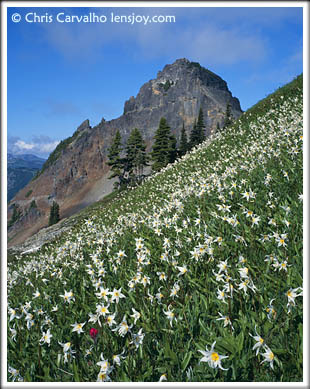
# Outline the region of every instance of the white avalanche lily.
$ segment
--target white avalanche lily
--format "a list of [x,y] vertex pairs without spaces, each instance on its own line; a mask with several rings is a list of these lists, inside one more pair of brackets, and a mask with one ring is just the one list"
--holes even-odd
[[200,362],[208,362],[209,366],[212,368],[219,368],[223,370],[229,370],[222,367],[221,362],[222,359],[228,358],[228,356],[224,356],[219,354],[215,351],[214,352],[214,347],[216,342],[215,340],[211,347],[211,348],[210,352],[207,347],[206,345],[206,351],[201,350],[197,350],[204,355],[203,358],[200,359]]

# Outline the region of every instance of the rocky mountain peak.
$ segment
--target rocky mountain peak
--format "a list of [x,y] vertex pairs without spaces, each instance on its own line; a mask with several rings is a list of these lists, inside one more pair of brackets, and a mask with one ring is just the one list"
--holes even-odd
[[[147,151],[151,150],[155,133],[163,116],[166,120],[178,141],[184,124],[188,137],[201,107],[204,116],[205,132],[207,137],[215,130],[218,124],[223,125],[227,104],[231,105],[232,115],[236,118],[242,113],[238,99],[232,96],[225,81],[219,76],[196,62],[192,62],[185,58],[181,58],[172,63],[167,65],[157,73],[157,77],[142,85],[136,97],[132,97],[125,102],[123,115],[115,119],[107,121],[103,120],[92,128],[88,119],[83,121],[72,136],[61,142],[50,156],[37,178],[33,180],[16,195],[10,204],[16,203],[24,216],[12,226],[9,232],[10,244],[18,244],[47,224],[51,202],[55,200],[59,203],[61,218],[67,217],[112,191],[113,184],[107,178],[110,174],[107,162],[109,150],[115,134],[118,129],[125,144],[133,128],[138,128],[147,144]],[[26,219],[32,200],[36,201],[38,213],[30,220]],[[9,220],[12,214],[12,210],[9,206],[8,213]]]
[[163,70],[158,72],[157,76],[157,80],[162,81],[164,79],[176,82],[185,78],[199,79],[205,86],[216,87],[224,90],[228,90],[226,82],[217,75],[211,71],[203,67],[197,62],[192,62],[185,58],[182,58],[175,61],[174,63],[166,65]]
[[[220,99],[225,110],[228,99],[232,101],[232,109],[237,117],[241,109],[238,99],[233,98],[227,86],[227,84],[222,78],[211,71],[203,67],[198,62],[192,62],[185,58],[176,59],[174,63],[166,65],[162,70],[157,73],[157,77],[147,82],[141,87],[137,96],[133,97],[126,101],[124,107],[124,115],[130,113],[152,108],[159,107],[168,103],[175,103],[182,100],[191,100],[195,99],[196,103],[192,114],[197,116],[200,106],[204,106],[212,105],[212,101]],[[209,97],[208,103],[202,96]]]
[[83,121],[78,127],[76,131],[79,132],[84,130],[87,129],[91,128],[89,121],[89,119],[87,119]]

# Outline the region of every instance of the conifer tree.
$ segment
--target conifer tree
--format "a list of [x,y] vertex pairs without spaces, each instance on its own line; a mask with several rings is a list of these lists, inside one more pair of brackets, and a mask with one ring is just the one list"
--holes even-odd
[[148,157],[146,153],[146,145],[139,130],[136,127],[131,133],[128,139],[126,147],[126,167],[128,172],[130,176],[134,176],[140,178],[143,173],[143,168],[148,165]]
[[229,103],[227,103],[225,116],[224,120],[224,124],[223,128],[226,128],[230,126],[233,122],[233,118],[231,110],[231,104]]
[[109,179],[116,177],[120,178],[119,179],[119,183],[120,183],[124,174],[124,160],[120,155],[122,151],[121,136],[119,130],[117,130],[111,146],[108,150],[108,160],[107,164],[111,167],[111,176],[110,174]]
[[185,155],[189,148],[187,137],[184,125],[184,121],[183,123],[183,127],[182,128],[180,140],[179,155],[181,156]]
[[169,163],[175,158],[176,152],[176,144],[175,137],[171,135],[170,128],[167,123],[165,117],[160,119],[159,127],[156,132],[154,137],[154,141],[153,148],[151,153],[151,157],[153,162],[152,169],[154,171],[159,171]]
[[192,132],[191,131],[190,138],[190,148],[192,148],[198,145],[204,141],[205,140],[204,121],[203,113],[202,108],[200,108],[197,121],[195,121]]
[[190,134],[189,147],[191,149],[196,145],[198,144],[197,126],[197,121],[195,120],[193,127],[193,128]]
[[197,123],[197,128],[198,144],[202,143],[205,139],[205,132],[204,127],[205,129],[204,120],[203,111],[201,107],[200,108]]
[[169,163],[173,163],[176,160],[177,156],[177,140],[175,136],[176,135],[171,134],[169,138]]
[[53,203],[50,209],[49,223],[49,227],[50,226],[57,223],[60,219],[59,210],[59,204],[55,201],[53,201]]

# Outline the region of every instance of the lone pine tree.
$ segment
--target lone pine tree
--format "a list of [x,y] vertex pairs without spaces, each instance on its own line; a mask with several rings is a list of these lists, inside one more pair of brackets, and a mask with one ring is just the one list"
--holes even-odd
[[53,201],[53,203],[50,209],[49,223],[49,227],[50,226],[57,223],[60,219],[59,210],[59,204],[55,201]]
[[132,131],[128,139],[126,146],[126,168],[129,174],[129,175],[139,177],[143,174],[143,168],[148,165],[148,156],[146,152],[146,145],[139,130],[136,128],[132,130]]
[[233,122],[233,118],[231,110],[231,104],[229,103],[227,103],[225,115],[223,128],[225,129],[226,128],[230,126]]
[[117,130],[111,146],[108,150],[108,160],[107,164],[111,167],[111,174],[108,179],[111,179],[117,177],[118,177],[120,183],[122,177],[124,173],[124,162],[123,158],[121,158],[122,147],[121,140],[121,136],[119,130]]
[[204,128],[205,128],[202,108],[200,108],[197,121],[195,121],[192,132],[191,131],[190,138],[190,148],[192,148],[198,145],[204,141],[205,139],[205,132]]
[[179,155],[182,156],[186,154],[189,149],[189,147],[186,133],[184,125],[184,121],[181,133],[180,142],[179,151]]
[[156,132],[154,137],[154,141],[153,148],[151,153],[151,157],[153,162],[152,169],[154,171],[159,171],[169,163],[174,162],[176,155],[176,141],[175,137],[171,133],[170,128],[167,123],[165,117],[160,119],[159,127]]

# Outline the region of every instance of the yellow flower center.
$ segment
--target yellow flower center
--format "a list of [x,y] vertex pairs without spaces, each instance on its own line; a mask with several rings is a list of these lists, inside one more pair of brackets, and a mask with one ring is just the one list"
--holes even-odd
[[219,356],[218,353],[214,352],[211,354],[211,357],[212,361],[216,362],[217,361],[219,360]]
[[272,361],[274,358],[274,353],[272,352],[269,353],[269,357]]
[[259,340],[259,341],[262,345],[264,341],[264,339],[260,337]]

